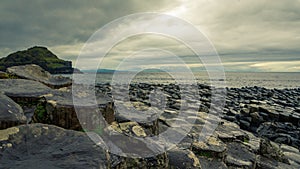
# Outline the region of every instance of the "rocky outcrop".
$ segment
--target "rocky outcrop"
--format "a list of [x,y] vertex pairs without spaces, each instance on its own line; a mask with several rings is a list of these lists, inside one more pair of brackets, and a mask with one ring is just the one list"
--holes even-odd
[[[180,98],[179,89],[173,84],[131,84],[129,92],[130,103],[135,109],[149,110],[150,105],[149,100],[149,95],[153,90],[158,89],[162,90],[166,98],[166,107],[163,113],[158,113],[159,125],[159,133],[169,130],[174,130],[174,137],[185,135],[182,141],[177,145],[180,150],[191,150],[198,159],[200,159],[201,168],[234,168],[299,168],[297,157],[300,153],[298,149],[298,134],[299,124],[297,115],[299,112],[299,89],[292,89],[274,90],[256,87],[250,88],[238,88],[227,89],[228,93],[224,110],[224,113],[220,115],[222,119],[219,123],[219,125],[212,136],[200,142],[198,139],[205,123],[213,122],[217,118],[207,119],[209,107],[213,106],[210,101],[212,87],[202,85],[198,85],[200,97],[200,103],[199,107],[192,106],[192,110],[198,110],[197,113],[193,113],[189,110],[184,110],[184,116],[180,116]],[[130,124],[140,126],[144,129],[146,127],[122,117],[122,109],[121,112],[117,112],[116,117],[117,121],[116,126]],[[98,91],[112,95],[111,87],[108,83],[97,86]],[[175,161],[177,166],[185,166],[186,163],[190,163],[190,161],[181,156],[182,161],[177,158],[177,162],[169,157],[169,164]],[[121,133],[126,131],[130,135],[136,136],[132,130],[133,127],[128,127],[127,130],[118,130]],[[183,133],[179,132],[181,128],[185,128],[188,124],[192,129]],[[181,125],[179,127],[175,121],[180,121]],[[266,141],[266,137],[275,142]],[[287,145],[296,147],[294,149]],[[188,122],[193,121],[193,124]],[[130,119],[132,117],[126,116]]]
[[16,76],[20,78],[26,79],[33,80],[40,82],[52,88],[58,89],[59,88],[66,87],[72,85],[72,81],[70,78],[59,76],[54,76],[52,75],[48,72],[43,69],[39,66],[38,65],[30,64],[31,65],[15,66],[7,68],[7,71],[11,74]]
[[238,89],[237,88],[229,89],[227,103],[224,118],[231,121],[235,122],[240,125],[241,129],[247,130],[276,142],[291,145],[295,147],[300,147],[300,141],[299,143],[300,135],[299,131],[300,123],[300,115],[298,109],[300,105],[299,95],[300,93],[300,88],[296,89],[284,89],[280,90],[276,89],[269,89],[257,87],[248,88],[244,88]]
[[23,51],[20,51],[10,54],[6,57],[0,59],[0,71],[5,71],[8,67],[24,65],[29,64],[34,64],[38,65],[44,69],[52,74],[71,74],[75,71],[76,73],[81,72],[77,69],[72,68],[72,64],[71,61],[65,61],[61,59],[60,59],[45,47],[36,46]]
[[208,156],[212,158],[219,158],[223,159],[226,153],[227,148],[225,144],[220,140],[219,139],[214,137],[210,137],[204,142],[194,142],[191,146],[192,151],[201,156]]
[[[83,129],[92,130],[96,128],[101,124],[107,123],[110,124],[115,120],[112,100],[101,93],[97,95],[97,104],[85,102],[86,98],[89,98],[91,93],[84,93],[80,90],[73,95],[70,89],[62,90],[64,89],[54,90],[38,82],[30,80],[20,79],[0,79],[0,90],[7,96],[11,98],[19,104],[21,105],[25,112],[28,122],[53,124],[68,129],[82,130]],[[84,102],[74,105],[73,96]],[[85,122],[80,122],[79,119],[85,119]],[[98,119],[94,117],[100,117]]]
[[[47,94],[42,97],[44,98],[39,104],[39,110],[34,112],[33,122],[44,123],[56,125],[67,129],[82,130],[90,131],[100,127],[103,128],[107,122],[109,124],[115,120],[114,117],[113,105],[112,104],[111,99],[101,94],[97,95],[97,104],[90,102],[83,101],[91,95],[82,93],[72,94],[70,90],[65,91],[54,91],[50,94]],[[72,98],[77,96],[78,100],[82,100],[82,103],[75,103]]]
[[[54,90],[36,81],[20,79],[0,79],[0,85],[1,91],[22,106],[23,110],[27,112],[26,106],[34,103],[33,118],[32,123],[42,123],[53,124],[68,129],[84,131],[93,139],[94,143],[86,142],[87,136],[82,132],[76,132],[45,124],[31,124],[0,130],[0,168],[6,168],[10,165],[18,167],[21,163],[28,167],[32,167],[33,163],[43,160],[46,164],[53,168],[74,168],[74,163],[81,167],[136,168],[241,168],[247,169],[280,168],[299,168],[300,164],[299,139],[299,120],[298,116],[300,112],[299,99],[300,89],[292,89],[274,90],[255,87],[251,88],[227,89],[228,94],[226,100],[226,104],[220,120],[214,115],[209,116],[209,108],[215,106],[210,103],[212,86],[198,85],[200,100],[194,99],[192,90],[187,91],[188,101],[182,101],[179,87],[174,84],[131,84],[130,86],[128,102],[123,102],[124,107],[116,110],[116,105],[112,102],[125,90],[121,89],[117,95],[112,96],[112,87],[108,84],[101,84],[96,87],[84,85],[73,85],[73,88],[67,87]],[[164,111],[159,111],[160,106],[156,107],[157,100],[149,101],[153,90],[162,90],[166,105]],[[202,131],[209,128],[212,122],[219,124],[212,135],[204,140]],[[178,144],[174,145],[170,141],[177,138],[182,138]],[[100,159],[91,160],[95,153],[100,153]],[[89,157],[83,158],[82,154],[86,155],[86,151],[92,151]],[[150,140],[156,136],[162,137],[158,140]],[[184,104],[189,104],[189,108],[182,109]],[[18,106],[10,102],[9,108]],[[168,138],[164,138],[165,132],[169,132]],[[171,145],[172,149],[165,149],[166,145]],[[89,150],[90,145],[97,150]],[[4,101],[1,107],[7,108]],[[21,109],[14,111],[22,113]],[[146,156],[154,152],[153,156]],[[219,112],[223,111],[212,109]],[[94,138],[98,138],[95,142]]]
[[32,101],[40,99],[40,96],[47,94],[52,92],[52,90],[48,87],[38,82],[29,80],[21,79],[0,79],[0,91],[1,91],[6,95],[14,100],[18,102],[20,101],[21,102]]
[[172,168],[182,168],[197,169],[201,169],[200,161],[199,160],[193,152],[189,150],[186,150],[175,148],[171,150],[170,150],[167,152],[169,161],[169,167]]
[[56,168],[76,168],[80,169],[85,168],[107,168],[108,164],[105,151],[101,147],[97,146],[82,132],[67,130],[51,125],[39,124],[31,124],[11,128],[4,130],[0,130],[0,168],[47,168],[51,169]]
[[15,126],[23,124],[27,123],[26,122],[26,118],[24,115],[22,108],[12,100],[6,96],[2,94],[0,94],[0,129],[4,129]]

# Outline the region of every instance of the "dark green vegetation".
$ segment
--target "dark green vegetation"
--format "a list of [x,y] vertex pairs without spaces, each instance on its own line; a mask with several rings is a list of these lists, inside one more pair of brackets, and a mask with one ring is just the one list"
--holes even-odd
[[34,64],[38,65],[44,69],[52,74],[54,74],[73,73],[74,69],[72,65],[71,61],[65,61],[59,58],[45,47],[40,47],[36,46],[23,51],[20,51],[10,54],[6,57],[0,59],[0,71],[5,71],[7,67],[16,66],[30,64]]
[[45,108],[45,107],[46,106],[41,103],[40,103],[36,106],[35,113],[37,122],[38,121],[43,121],[41,122],[47,121],[47,112]]
[[197,153],[196,154],[203,157],[211,158],[214,158],[214,155],[210,152],[206,151],[202,151]]

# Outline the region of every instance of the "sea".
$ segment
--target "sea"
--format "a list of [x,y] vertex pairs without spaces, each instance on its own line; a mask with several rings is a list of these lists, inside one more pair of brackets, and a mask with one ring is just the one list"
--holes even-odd
[[[209,85],[213,85],[215,80],[220,80],[225,85],[224,87],[232,88],[251,87],[255,86],[268,88],[271,89],[275,88],[279,89],[290,88],[300,88],[300,72],[289,73],[283,72],[285,73],[269,72],[225,72],[225,78],[221,80],[222,79],[211,79],[206,72],[194,72],[193,74],[183,75],[178,76],[180,79],[175,79],[169,74],[165,72],[143,72],[136,74],[131,80],[130,78],[131,83],[139,83],[162,84],[166,84],[173,83],[180,84],[190,80],[191,78],[197,83]],[[112,80],[116,81],[116,75],[113,73],[99,73],[95,74],[91,73],[83,73],[85,74],[63,75],[70,77],[74,79],[76,83],[90,83],[88,84],[94,83],[98,84],[107,83],[112,83]],[[125,78],[126,76],[126,72],[123,72]],[[175,74],[181,74],[176,72],[175,72]]]

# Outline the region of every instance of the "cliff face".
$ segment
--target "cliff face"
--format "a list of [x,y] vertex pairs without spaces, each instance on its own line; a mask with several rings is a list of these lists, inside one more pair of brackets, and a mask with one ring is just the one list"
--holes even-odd
[[73,73],[74,70],[77,71],[79,70],[72,68],[72,62],[70,61],[65,61],[59,58],[45,47],[40,47],[36,46],[23,51],[20,51],[10,54],[6,57],[0,59],[0,71],[5,71],[8,67],[15,66],[30,64],[34,64],[38,65],[44,69],[52,74],[69,74]]

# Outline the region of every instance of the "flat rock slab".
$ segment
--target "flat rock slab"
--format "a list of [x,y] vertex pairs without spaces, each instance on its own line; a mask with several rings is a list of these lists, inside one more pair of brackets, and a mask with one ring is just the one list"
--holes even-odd
[[14,98],[37,98],[41,96],[46,94],[51,93],[52,89],[46,86],[41,83],[34,81],[22,79],[0,79],[0,91],[1,91],[6,95],[9,97]]
[[48,100],[52,100],[56,102],[56,104],[65,107],[70,107],[68,106],[75,107],[73,106],[82,107],[89,107],[97,105],[101,107],[103,106],[103,107],[112,102],[112,99],[106,95],[101,93],[95,93],[93,89],[86,89],[89,87],[80,87],[73,85],[74,90],[59,90],[53,91],[51,94],[43,96]]
[[253,167],[255,160],[255,154],[249,151],[248,147],[236,142],[232,142],[227,144],[228,152],[225,161],[228,167],[229,166],[230,166],[238,168],[253,168]]
[[241,130],[237,124],[229,122],[224,121],[223,124],[218,126],[216,130],[216,134],[218,137],[220,139],[225,142],[231,142],[235,140],[239,140],[243,141],[247,139],[249,139],[247,133],[242,130]]
[[31,65],[15,66],[7,68],[7,71],[12,74],[18,76],[18,77],[33,80],[38,81],[52,88],[59,88],[68,86],[72,85],[72,81],[70,78],[59,76],[54,76],[52,75],[48,72],[43,69],[39,66],[34,64],[29,64]]
[[16,103],[8,97],[2,94],[0,94],[0,129],[3,129],[26,123],[26,118],[24,115],[22,108]]
[[49,169],[76,168],[80,169],[85,168],[106,168],[107,164],[106,154],[104,150],[91,141],[87,135],[82,132],[78,132],[70,130],[65,130],[56,126],[40,124],[32,124],[28,125],[24,125],[7,129],[8,132],[0,131],[0,135],[7,135],[2,140],[0,139],[0,157],[0,168],[9,168],[22,169],[26,168],[37,169],[42,168]]
[[192,151],[194,151],[197,155],[210,157],[211,158],[215,157],[220,158],[224,158],[227,148],[226,149],[226,144],[225,144],[220,140],[219,139],[214,137],[210,137],[204,142],[194,142],[192,145]]

